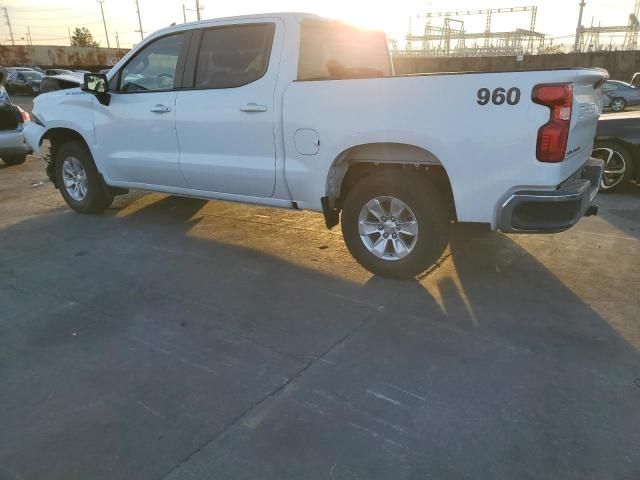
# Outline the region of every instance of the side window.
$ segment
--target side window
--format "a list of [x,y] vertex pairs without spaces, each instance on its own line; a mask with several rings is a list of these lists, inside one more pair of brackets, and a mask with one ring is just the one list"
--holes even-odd
[[267,70],[275,31],[275,24],[242,25],[214,28],[203,31],[196,70],[195,83],[195,89],[215,89],[239,87],[253,82],[263,77]]
[[610,92],[615,91],[617,90],[617,86],[614,84],[609,83],[605,83],[602,88],[603,91],[606,92]]
[[132,58],[120,72],[119,85],[117,91],[123,92],[140,91],[154,91],[171,90],[175,88],[178,61],[185,39],[184,32],[159,39],[145,47]]
[[19,81],[25,82],[25,78],[23,74],[18,74],[17,79]]
[[391,61],[388,51],[387,40],[385,34],[357,29],[337,22],[306,20],[301,23],[301,33],[298,72],[298,81],[316,80],[370,78],[390,76],[392,72]]

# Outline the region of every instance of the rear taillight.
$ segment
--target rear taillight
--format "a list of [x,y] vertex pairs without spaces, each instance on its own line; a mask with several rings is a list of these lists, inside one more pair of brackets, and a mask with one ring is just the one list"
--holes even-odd
[[30,114],[24,110],[22,108],[18,107],[19,108],[22,120],[25,123],[30,122],[31,120]]
[[573,84],[541,84],[533,88],[532,100],[536,103],[548,107],[550,111],[550,121],[539,129],[537,141],[537,159],[542,162],[553,163],[562,162],[565,157],[571,120],[573,99]]

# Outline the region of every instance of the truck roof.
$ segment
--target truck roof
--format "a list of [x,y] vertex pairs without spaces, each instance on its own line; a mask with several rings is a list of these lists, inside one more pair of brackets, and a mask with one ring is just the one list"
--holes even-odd
[[255,20],[259,20],[267,18],[279,18],[285,21],[300,23],[305,20],[313,20],[340,23],[346,25],[350,25],[346,22],[343,22],[339,20],[320,16],[316,14],[305,12],[269,12],[264,13],[214,18],[207,19],[179,24],[167,27],[159,30],[144,38],[143,42],[155,37],[165,35],[169,33],[187,30],[201,26],[213,25],[219,22]]
[[271,18],[275,17],[296,22],[300,22],[306,19],[311,19],[329,21],[336,21],[328,18],[319,16],[315,14],[303,12],[272,12],[266,13],[234,16],[206,19],[180,24],[164,28],[157,31],[145,38],[145,42],[149,38],[177,31],[188,30],[195,27],[208,25],[223,21],[232,21],[259,20],[265,18]]

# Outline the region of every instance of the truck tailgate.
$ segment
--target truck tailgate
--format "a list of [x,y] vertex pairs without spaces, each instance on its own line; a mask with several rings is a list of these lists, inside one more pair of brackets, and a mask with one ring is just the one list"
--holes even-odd
[[603,82],[608,76],[605,70],[576,70],[573,86],[574,94],[570,132],[567,144],[567,154],[563,166],[563,179],[567,178],[577,171],[590,158],[592,150],[598,121],[602,108],[598,92]]

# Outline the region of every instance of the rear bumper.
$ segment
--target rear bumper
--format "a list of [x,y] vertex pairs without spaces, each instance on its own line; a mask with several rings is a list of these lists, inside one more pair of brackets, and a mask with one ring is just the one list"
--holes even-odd
[[597,207],[592,207],[592,202],[598,191],[604,168],[603,162],[596,159],[590,159],[578,172],[558,186],[556,190],[547,191],[526,190],[514,192],[501,206],[498,218],[498,229],[506,233],[552,233],[564,231],[575,225],[583,216],[597,212]]
[[24,155],[31,153],[31,149],[26,142],[25,139],[22,128],[11,131],[0,131],[0,157],[4,155]]

